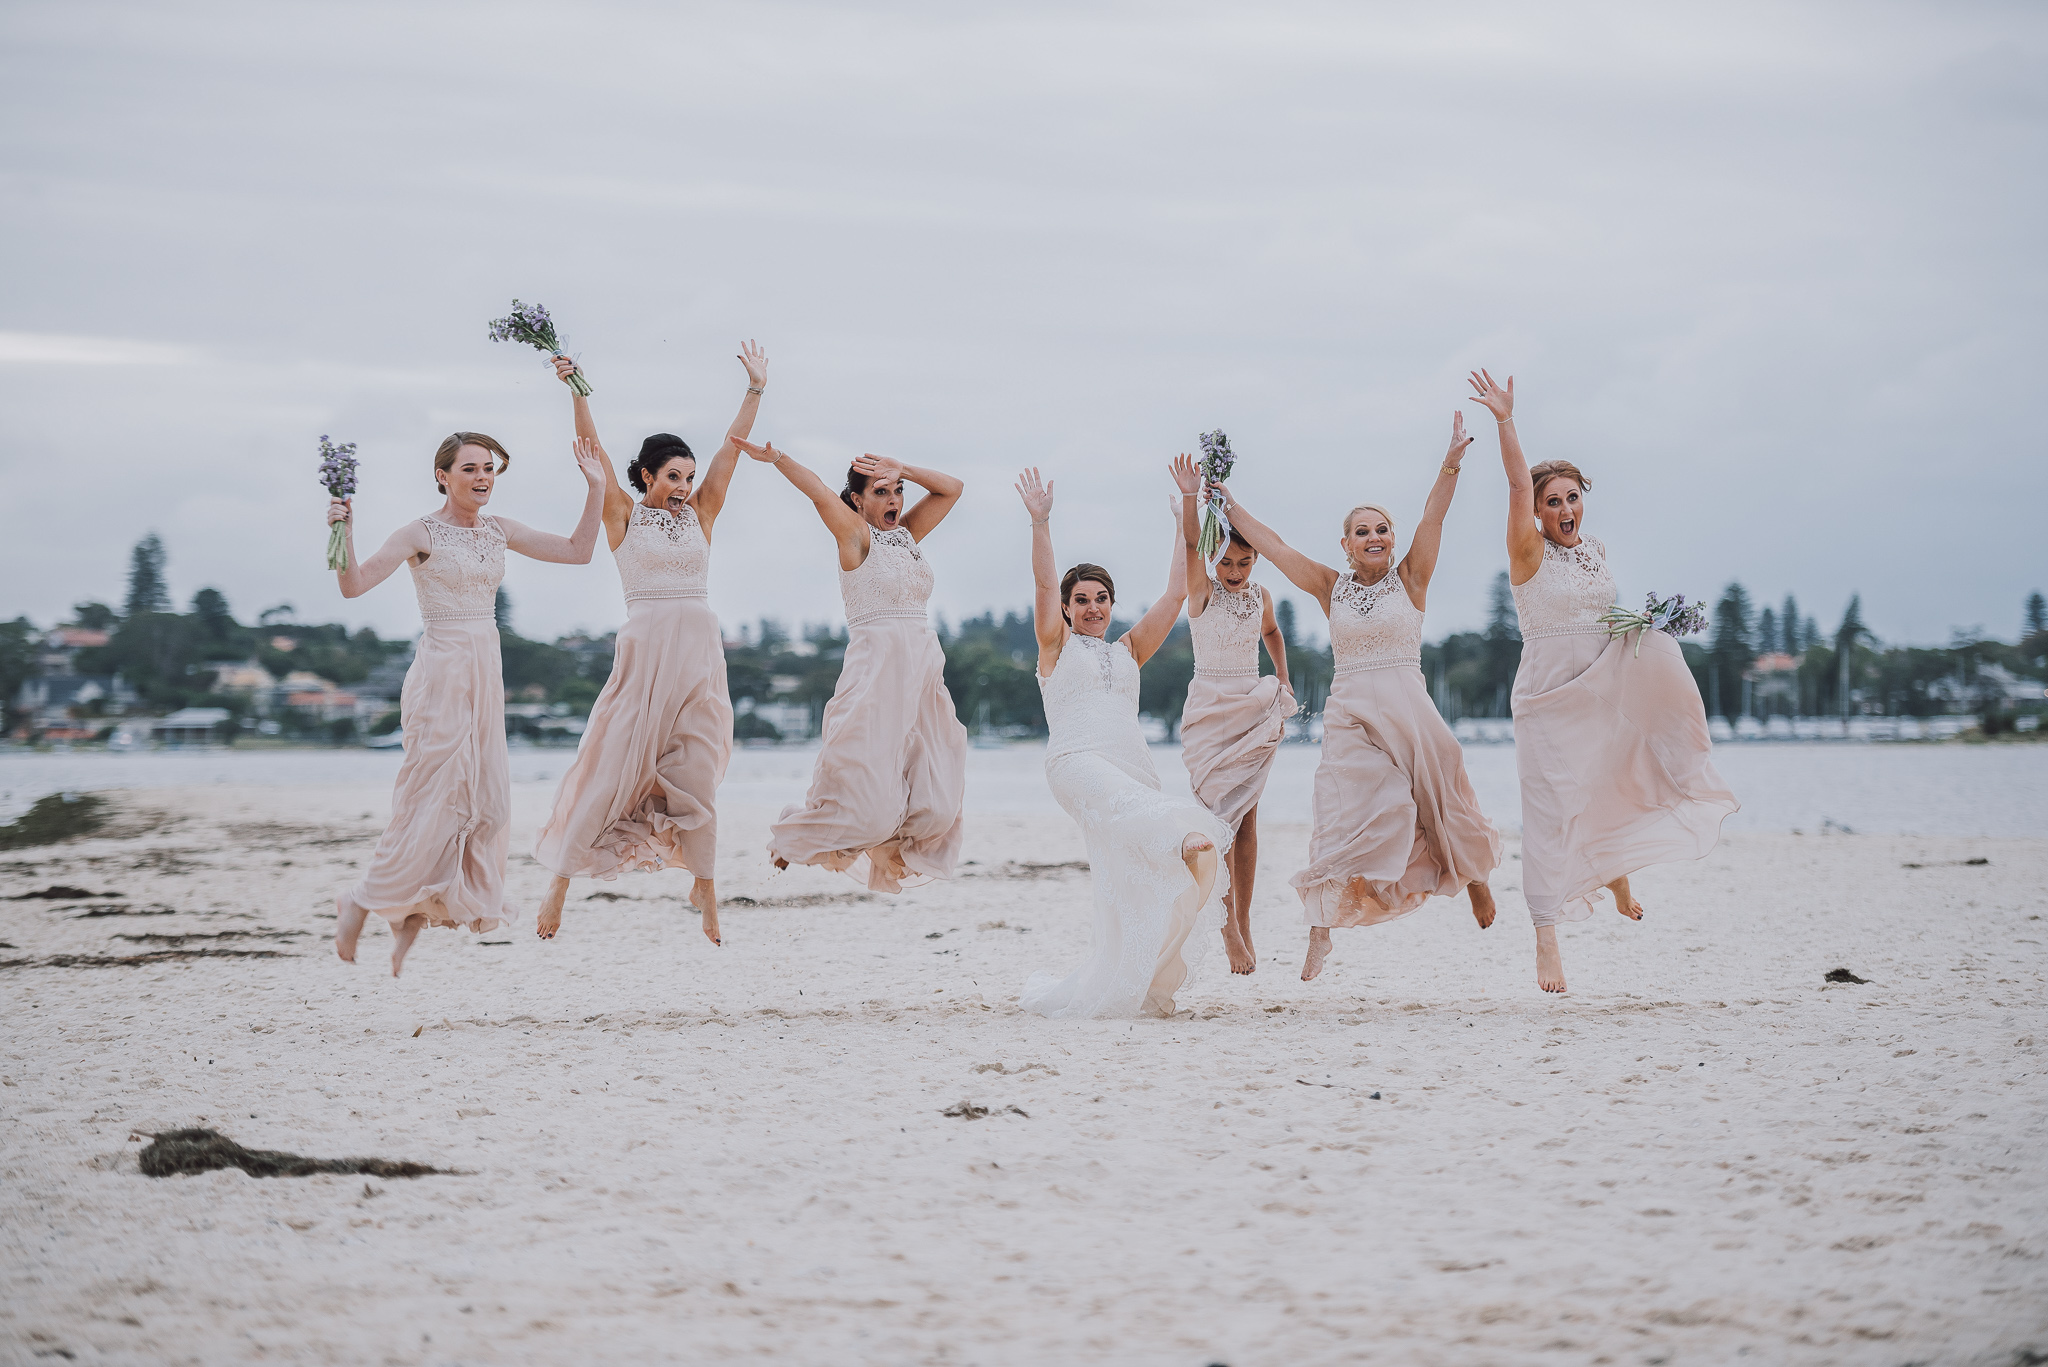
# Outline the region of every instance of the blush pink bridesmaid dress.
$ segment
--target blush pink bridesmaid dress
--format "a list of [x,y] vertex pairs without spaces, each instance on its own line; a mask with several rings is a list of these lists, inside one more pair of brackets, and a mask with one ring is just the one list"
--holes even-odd
[[1262,795],[1284,733],[1285,720],[1296,711],[1295,695],[1274,676],[1260,677],[1258,667],[1259,642],[1266,604],[1265,591],[1254,584],[1248,592],[1231,592],[1212,576],[1209,600],[1200,615],[1189,618],[1195,665],[1180,724],[1183,757],[1197,798],[1232,832]]
[[1430,896],[1455,897],[1501,864],[1502,848],[1498,832],[1482,813],[1464,766],[1461,748],[1429,697],[1419,668],[1424,617],[1403,587],[1398,567],[1371,586],[1359,584],[1347,568],[1331,593],[1330,632],[1336,670],[1325,710],[1322,752],[1314,783],[1310,864],[1293,878],[1309,926],[1346,927],[1379,924],[1415,910]]
[[675,514],[636,502],[615,555],[629,618],[617,635],[612,673],[594,705],[581,740],[535,845],[536,860],[558,876],[612,879],[623,869],[685,868],[698,878],[714,879],[717,827],[714,798],[731,756],[733,722],[720,628],[706,595],[710,550],[692,507]]
[[1512,696],[1522,807],[1523,892],[1536,926],[1587,919],[1603,886],[1652,864],[1703,857],[1716,846],[1722,821],[1740,807],[1711,762],[1711,742],[1700,694],[1676,641],[1656,630],[1617,640],[1598,619],[1615,603],[1615,588],[1601,540],[1587,536],[1569,549],[1546,538],[1537,574],[1513,589],[1524,645]]
[[824,712],[822,745],[805,802],[787,808],[771,828],[769,851],[777,859],[848,872],[874,890],[894,893],[908,883],[951,877],[961,849],[967,743],[944,682],[944,654],[926,614],[934,576],[908,529],[870,529],[870,550],[859,568],[839,572],[850,637],[836,689]]
[[400,702],[404,758],[395,783],[392,816],[363,875],[344,899],[397,925],[418,912],[432,925],[486,932],[510,923],[503,887],[509,844],[510,793],[499,632],[494,619],[495,594],[504,574],[505,533],[496,519],[485,514],[474,529],[423,517],[432,550],[424,562],[409,561],[424,625],[403,685]]

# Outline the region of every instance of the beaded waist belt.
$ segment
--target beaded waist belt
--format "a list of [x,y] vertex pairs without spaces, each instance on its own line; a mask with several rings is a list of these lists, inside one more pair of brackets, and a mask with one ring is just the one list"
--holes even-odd
[[493,619],[495,615],[494,608],[485,608],[474,610],[455,610],[440,612],[422,612],[422,621],[428,623],[474,620],[486,620]]
[[1254,665],[1240,668],[1208,668],[1197,665],[1193,673],[1199,677],[1232,678],[1258,676],[1258,667]]
[[1378,669],[1404,667],[1420,669],[1421,660],[1419,655],[1405,657],[1373,659],[1336,664],[1333,674],[1339,677],[1354,673]]
[[702,587],[692,588],[660,589],[646,589],[629,591],[624,594],[624,601],[629,602],[650,599],[703,599],[708,597],[708,590]]
[[883,620],[916,620],[920,622],[928,622],[928,613],[921,609],[884,609],[865,613],[848,621],[848,627],[864,625]]
[[1576,635],[1607,634],[1608,630],[1604,624],[1593,622],[1525,630],[1521,633],[1524,641],[1554,637]]

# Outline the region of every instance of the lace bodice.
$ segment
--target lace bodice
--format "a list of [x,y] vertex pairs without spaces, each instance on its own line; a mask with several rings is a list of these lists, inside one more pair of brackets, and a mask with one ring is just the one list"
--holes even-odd
[[1362,669],[1401,665],[1419,665],[1424,617],[1405,591],[1398,566],[1372,585],[1359,584],[1349,567],[1341,574],[1331,593],[1330,631],[1336,674]]
[[1199,616],[1188,619],[1197,673],[1208,675],[1257,675],[1258,653],[1264,609],[1263,591],[1256,585],[1248,585],[1246,592],[1230,592],[1211,576],[1209,602]]
[[685,505],[679,515],[635,502],[624,536],[613,554],[627,601],[655,598],[706,597],[710,550],[693,508]]
[[1123,640],[1106,644],[1101,638],[1070,632],[1050,676],[1039,678],[1048,727],[1047,764],[1072,753],[1087,752],[1103,754],[1124,769],[1154,773],[1139,723],[1139,668]]
[[1604,543],[1593,537],[1583,537],[1577,546],[1568,548],[1544,538],[1542,559],[1535,574],[1526,582],[1512,588],[1522,635],[1525,640],[1551,634],[1603,629],[1597,620],[1615,604],[1616,587],[1606,564]]
[[927,604],[934,587],[934,576],[908,529],[870,529],[870,550],[858,569],[840,571],[840,584],[849,627],[887,618],[927,618]]
[[427,529],[431,550],[425,562],[409,559],[423,622],[494,617],[495,593],[504,576],[506,535],[496,518],[482,514],[476,528],[458,527],[429,516],[420,519]]

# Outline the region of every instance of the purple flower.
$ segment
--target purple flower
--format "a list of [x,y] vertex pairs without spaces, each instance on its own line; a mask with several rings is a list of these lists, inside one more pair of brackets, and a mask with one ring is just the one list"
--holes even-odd
[[[515,298],[508,316],[488,322],[489,336],[496,342],[510,341],[532,346],[551,356],[561,356],[562,349],[554,324],[545,307],[539,304],[525,305]],[[575,393],[586,396],[592,391],[579,369],[568,378]]]
[[333,498],[344,499],[352,497],[357,488],[356,443],[335,444],[327,434],[320,437],[320,480]]

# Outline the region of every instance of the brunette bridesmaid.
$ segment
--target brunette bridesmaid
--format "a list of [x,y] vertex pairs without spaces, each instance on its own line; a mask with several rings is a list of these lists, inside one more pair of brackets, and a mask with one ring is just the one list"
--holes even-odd
[[[539,911],[536,934],[544,940],[556,935],[572,877],[614,878],[625,868],[652,871],[674,866],[694,875],[689,900],[698,909],[705,937],[721,945],[715,884],[716,792],[732,752],[733,723],[719,623],[707,597],[710,543],[739,455],[733,440],[750,434],[765,385],[766,355],[750,340],[740,352],[748,383],[737,414],[700,480],[696,457],[683,439],[663,432],[647,437],[626,475],[641,497],[636,501],[611,477],[605,483],[604,527],[622,582],[628,620],[617,636],[613,666],[537,840],[535,858],[555,875]],[[598,442],[588,398],[570,388],[578,438]],[[568,384],[575,362],[557,357],[557,374]]]
[[[837,546],[849,640],[835,692],[824,712],[822,742],[806,801],[786,809],[772,827],[768,851],[777,868],[804,863],[850,873],[875,891],[897,892],[904,884],[951,876],[960,851],[967,740],[944,682],[944,654],[927,616],[934,576],[919,547],[956,504],[965,486],[952,476],[867,454],[856,460],[836,495],[818,476],[775,447],[735,442],[757,460],[772,464],[812,502]],[[920,485],[927,493],[905,511],[905,486]]]
[[1514,378],[1498,387],[1484,369],[1469,377],[1477,399],[1495,417],[1509,493],[1507,548],[1523,647],[1511,699],[1522,804],[1523,891],[1536,928],[1538,985],[1546,992],[1566,992],[1555,923],[1588,919],[1603,887],[1624,917],[1640,921],[1644,908],[1631,892],[1629,876],[1650,864],[1703,857],[1716,846],[1722,821],[1740,807],[1712,763],[1710,738],[1700,694],[1675,639],[1659,631],[1613,639],[1600,619],[1616,601],[1602,541],[1583,535],[1588,481],[1570,461],[1553,460],[1528,468],[1514,427]]
[[1462,749],[1428,695],[1419,666],[1426,596],[1469,437],[1455,416],[1450,444],[1406,556],[1396,564],[1397,537],[1392,516],[1375,504],[1358,505],[1345,516],[1340,543],[1347,564],[1341,573],[1301,555],[1234,502],[1229,505],[1230,521],[1298,587],[1314,595],[1329,616],[1335,675],[1325,709],[1322,757],[1315,777],[1309,866],[1293,877],[1311,935],[1301,979],[1315,979],[1332,948],[1330,929],[1379,924],[1414,911],[1429,897],[1469,893],[1473,915],[1483,930],[1495,919],[1495,904],[1487,879],[1503,858],[1498,832],[1482,813],[1463,763]]
[[[1196,494],[1181,499],[1187,605],[1195,665],[1179,727],[1185,763],[1197,798],[1234,834],[1228,850],[1229,880],[1222,937],[1233,974],[1250,974],[1257,968],[1249,919],[1257,856],[1257,807],[1297,700],[1289,686],[1287,655],[1270,591],[1249,581],[1260,555],[1233,527],[1212,569],[1198,551]],[[1261,679],[1257,655],[1262,641],[1275,673]]]
[[327,521],[349,523],[347,565],[337,575],[343,597],[356,598],[386,580],[403,563],[411,568],[424,626],[400,696],[404,757],[395,785],[392,816],[361,880],[336,898],[338,956],[353,963],[360,930],[371,913],[382,916],[393,929],[392,971],[396,977],[419,930],[431,924],[486,932],[509,922],[503,888],[509,840],[509,781],[500,644],[494,609],[507,550],[552,563],[583,565],[591,559],[600,523],[606,467],[594,442],[576,441],[574,457],[589,487],[581,518],[570,537],[548,534],[482,511],[510,457],[499,443],[483,433],[456,432],[440,444],[433,467],[443,506],[397,530],[366,562],[356,560],[349,501],[331,501]]

